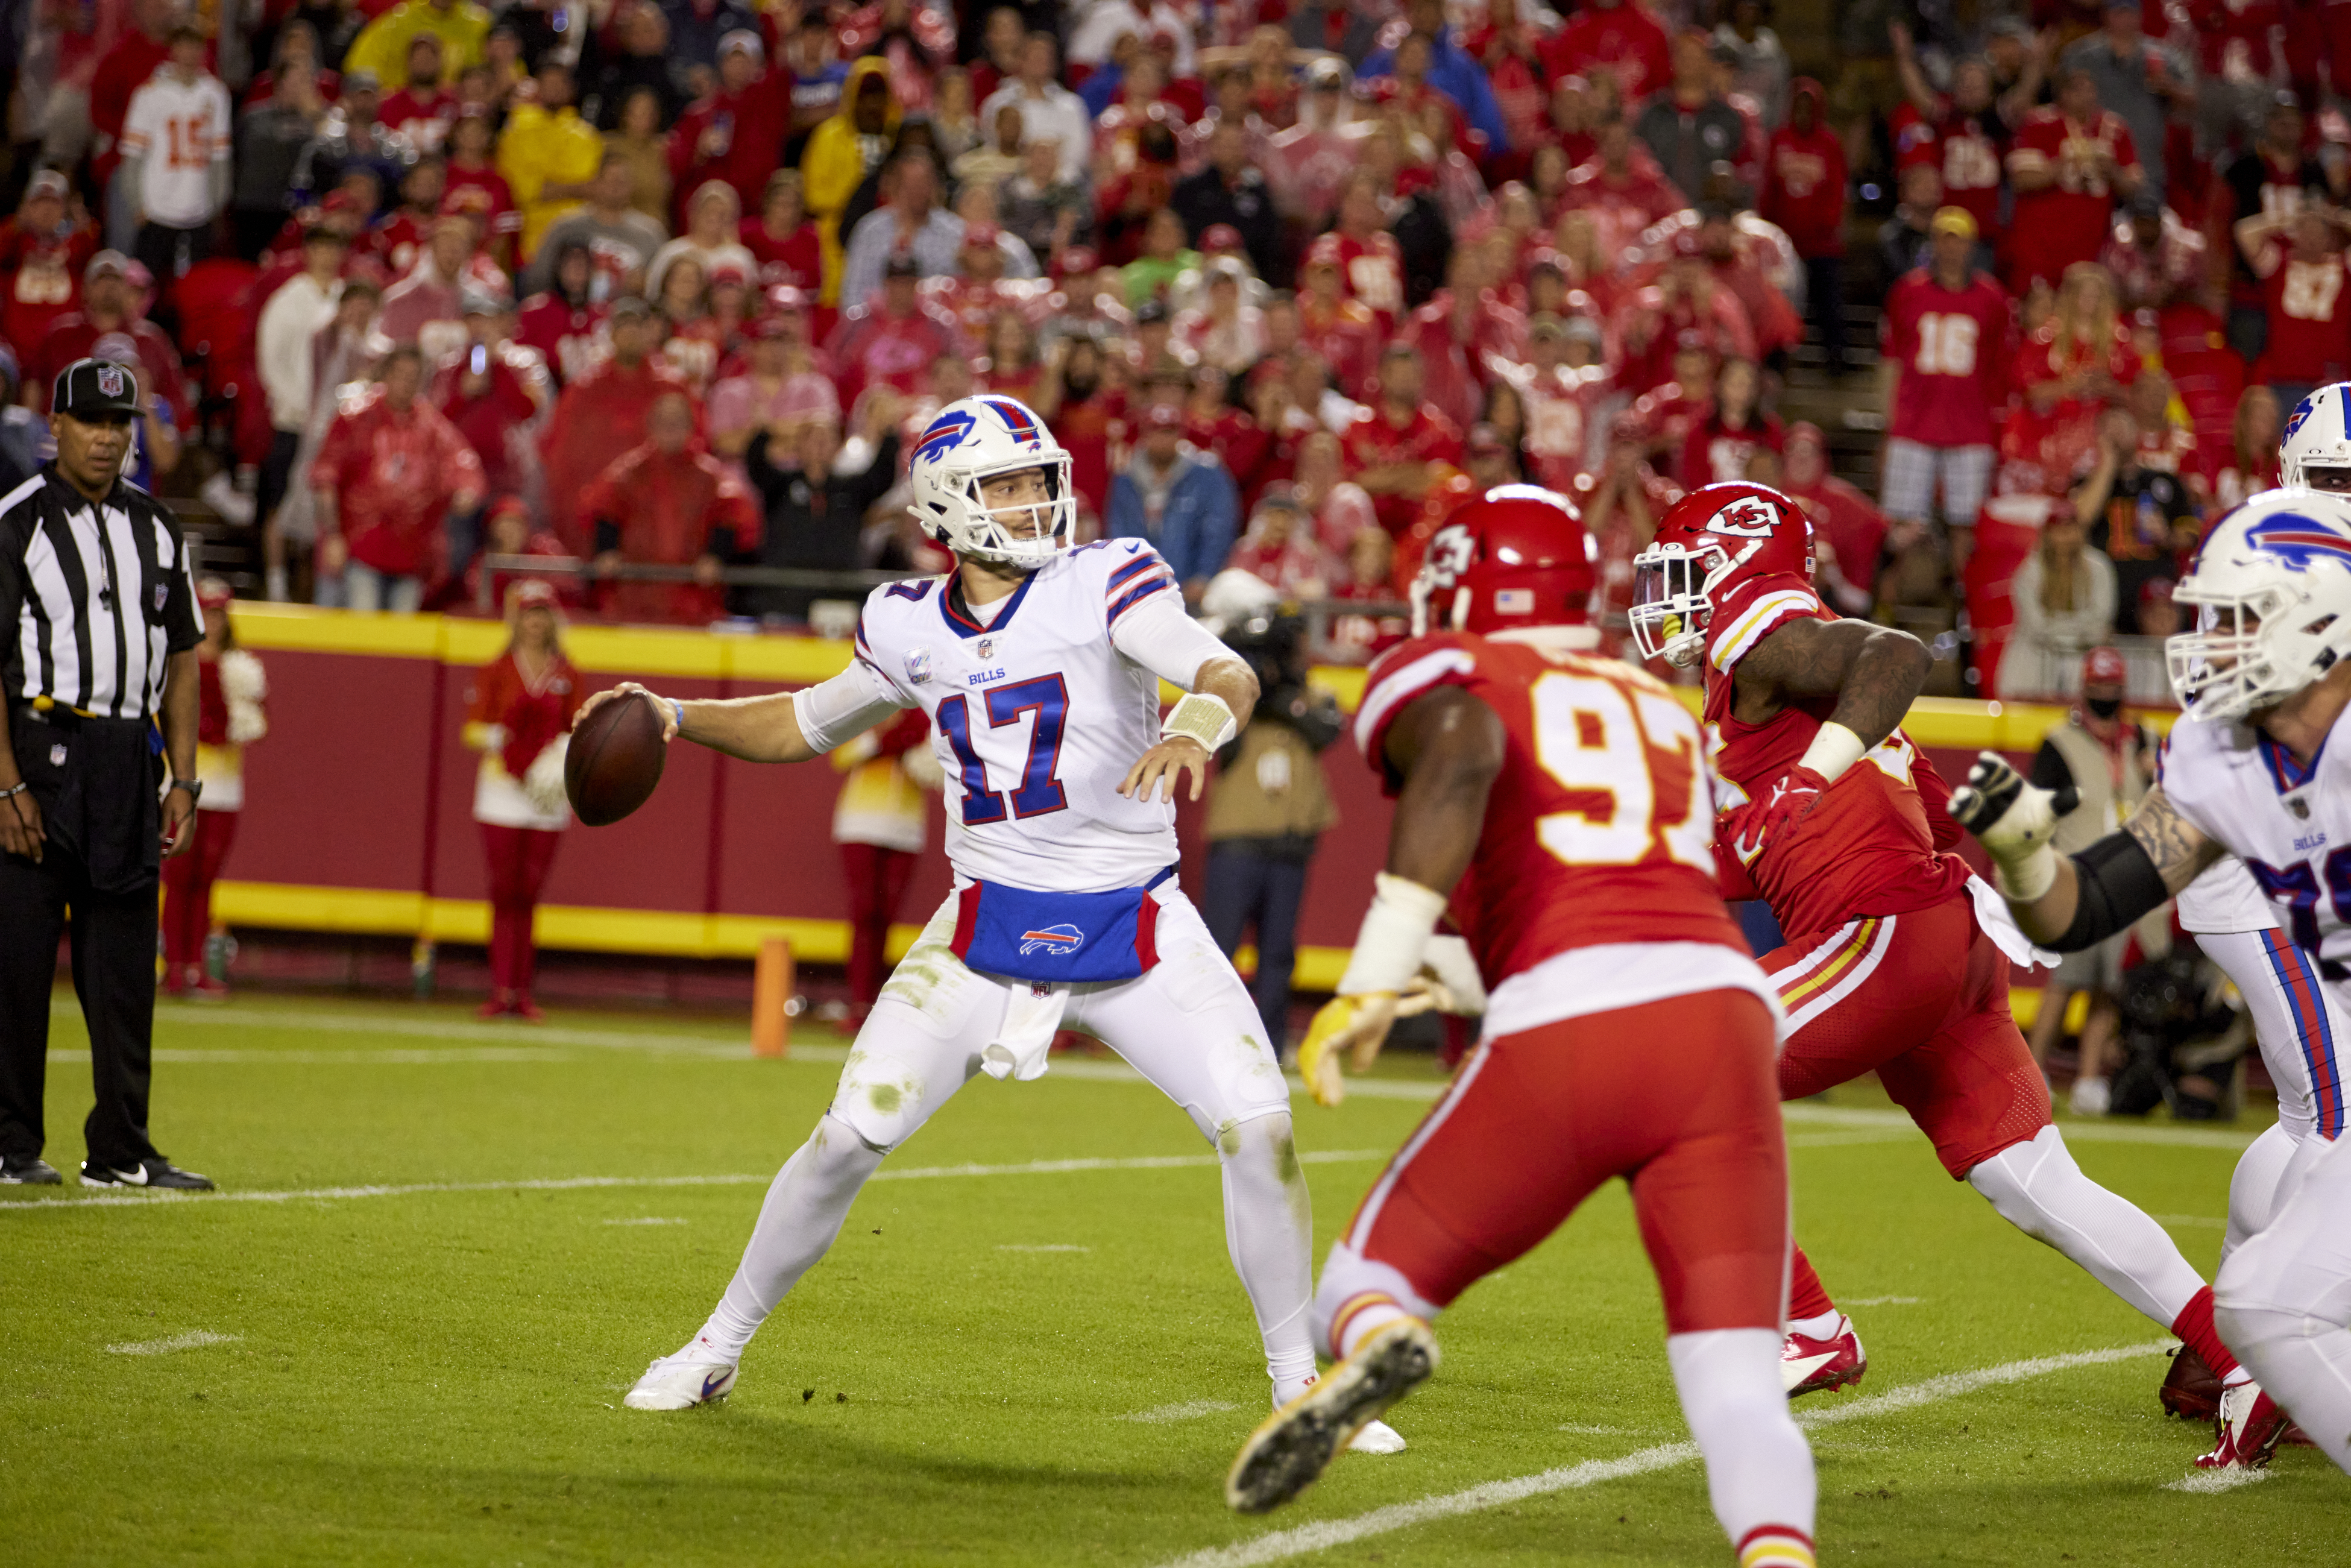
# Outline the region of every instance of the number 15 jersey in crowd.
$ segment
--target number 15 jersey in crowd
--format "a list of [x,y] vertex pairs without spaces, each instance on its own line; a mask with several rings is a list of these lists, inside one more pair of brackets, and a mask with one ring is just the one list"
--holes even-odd
[[[1067,550],[1026,578],[1010,596],[975,608],[965,600],[959,574],[889,584],[870,595],[861,617],[851,670],[810,693],[799,709],[809,741],[826,750],[897,708],[922,707],[934,720],[933,746],[947,779],[946,850],[957,877],[1041,891],[1097,893],[1143,884],[1177,861],[1174,804],[1120,797],[1115,787],[1159,737],[1161,678],[1188,688],[1203,664],[1231,653],[1188,618],[1173,572],[1144,541],[1123,538]],[[811,706],[826,716],[810,734]]]

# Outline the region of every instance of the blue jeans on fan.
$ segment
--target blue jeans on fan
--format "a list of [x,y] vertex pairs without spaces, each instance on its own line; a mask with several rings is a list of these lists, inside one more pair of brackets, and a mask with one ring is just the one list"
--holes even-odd
[[1309,865],[1317,840],[1311,836],[1228,839],[1209,844],[1201,912],[1214,941],[1228,958],[1238,950],[1245,929],[1254,926],[1258,957],[1255,975],[1249,982],[1271,1048],[1280,1055],[1285,1047],[1297,947],[1296,931]]

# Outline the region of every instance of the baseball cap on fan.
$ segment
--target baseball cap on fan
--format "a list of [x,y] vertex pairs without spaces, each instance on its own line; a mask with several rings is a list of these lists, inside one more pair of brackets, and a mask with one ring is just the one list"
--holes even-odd
[[74,362],[59,374],[53,386],[52,412],[88,421],[137,417],[140,411],[138,382],[133,371],[108,360],[84,359]]
[[2128,677],[2127,664],[2122,653],[2113,646],[2100,646],[2089,650],[2084,657],[2081,674],[2082,685],[2085,688],[2095,686],[2122,686],[2126,685]]

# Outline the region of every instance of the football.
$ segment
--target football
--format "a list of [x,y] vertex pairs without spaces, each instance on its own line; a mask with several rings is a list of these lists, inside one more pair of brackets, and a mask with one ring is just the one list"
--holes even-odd
[[565,789],[573,812],[585,826],[607,826],[632,813],[652,795],[662,776],[667,748],[663,739],[664,719],[654,700],[643,693],[631,693],[602,704],[579,723],[572,731],[565,759]]

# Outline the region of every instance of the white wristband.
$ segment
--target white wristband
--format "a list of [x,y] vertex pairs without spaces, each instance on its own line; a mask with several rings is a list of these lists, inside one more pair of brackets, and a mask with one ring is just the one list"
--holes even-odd
[[1867,748],[1855,731],[1838,722],[1823,722],[1799,765],[1811,769],[1832,783],[1864,756]]
[[2048,842],[2044,841],[2036,844],[2022,858],[2012,864],[1998,856],[1994,856],[1995,881],[2004,896],[2014,902],[2027,904],[2036,902],[2049,891],[2057,876],[2057,855]]
[[1194,739],[1213,754],[1229,743],[1238,732],[1234,713],[1224,700],[1211,694],[1196,692],[1186,695],[1171,708],[1163,724],[1162,738],[1181,735]]
[[1414,882],[1381,872],[1375,877],[1375,898],[1365,913],[1349,965],[1337,988],[1337,995],[1346,996],[1379,992],[1399,993],[1421,970],[1426,946],[1447,904],[1447,896]]

